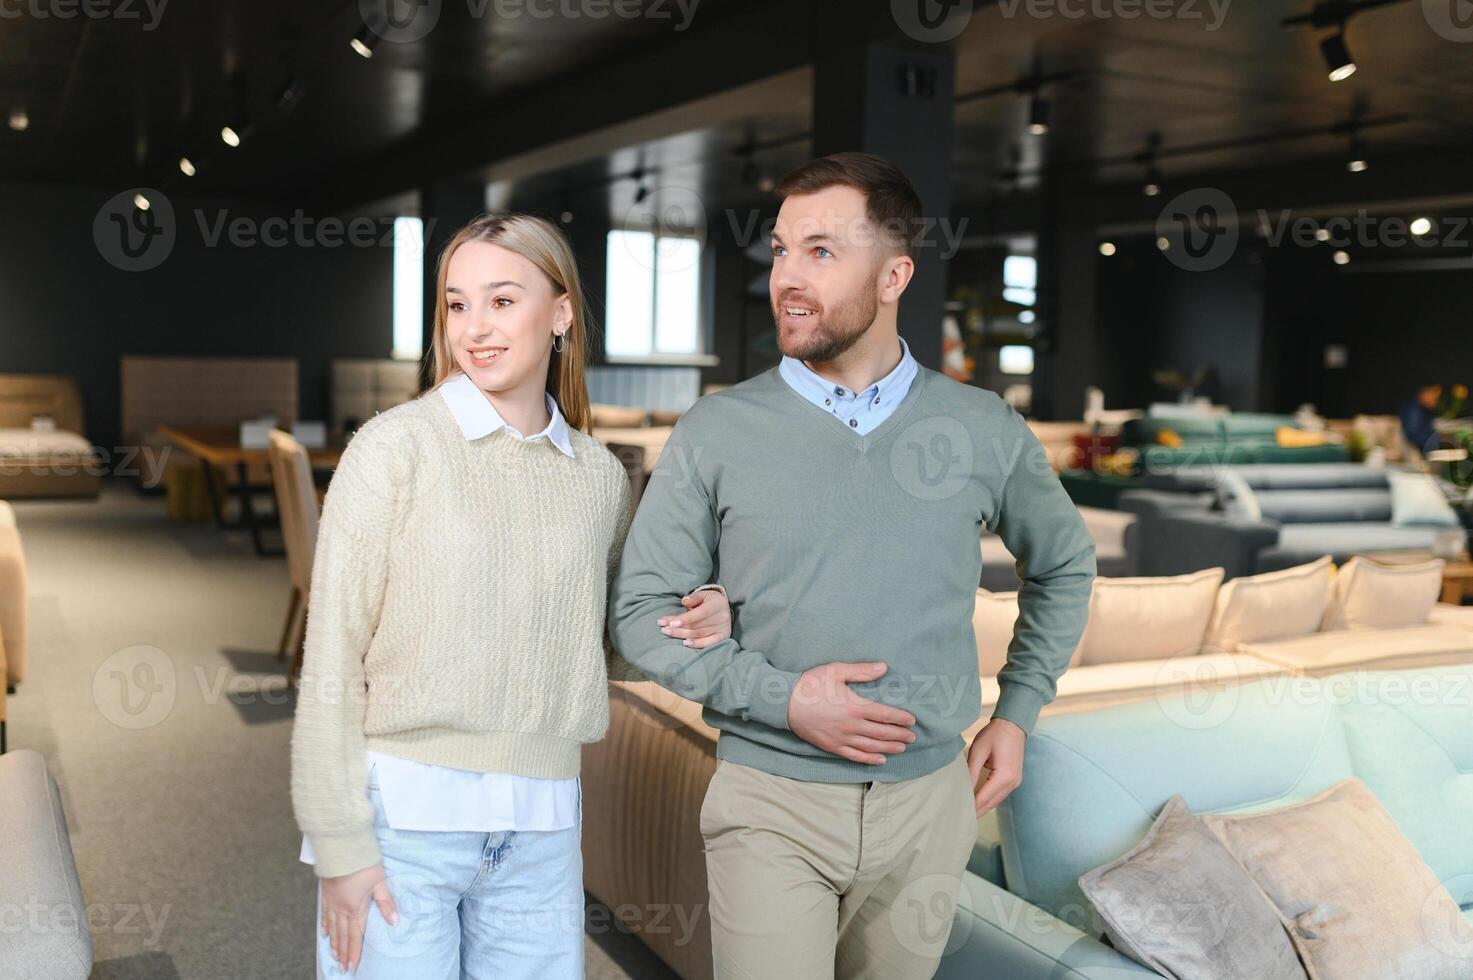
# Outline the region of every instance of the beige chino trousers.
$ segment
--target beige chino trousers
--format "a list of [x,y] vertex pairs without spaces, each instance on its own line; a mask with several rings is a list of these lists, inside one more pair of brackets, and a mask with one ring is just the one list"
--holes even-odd
[[924,777],[898,782],[829,783],[800,781],[720,760],[705,797],[700,816],[708,876],[714,967],[717,980],[902,980],[932,977],[946,946],[962,874],[977,837],[974,795],[964,751],[948,764]]

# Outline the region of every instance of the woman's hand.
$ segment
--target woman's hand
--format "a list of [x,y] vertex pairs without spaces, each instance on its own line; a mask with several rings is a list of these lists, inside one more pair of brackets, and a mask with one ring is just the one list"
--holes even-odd
[[370,899],[376,903],[385,920],[391,925],[397,924],[397,914],[381,863],[345,876],[321,879],[322,897],[322,931],[330,940],[333,957],[344,970],[353,971],[360,962]]
[[658,621],[664,635],[683,640],[685,646],[701,650],[731,637],[731,622],[729,602],[724,592],[716,589],[695,591],[680,600],[689,612],[684,614],[662,617]]

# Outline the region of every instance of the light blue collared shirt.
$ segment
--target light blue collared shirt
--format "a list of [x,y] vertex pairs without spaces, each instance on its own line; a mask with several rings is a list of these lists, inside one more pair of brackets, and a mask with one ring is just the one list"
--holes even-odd
[[863,392],[855,392],[816,373],[800,360],[785,355],[779,363],[779,374],[797,393],[816,406],[830,413],[860,435],[866,435],[886,420],[905,397],[918,371],[918,364],[901,337],[902,357],[898,365],[888,374]]
[[545,393],[546,404],[550,417],[548,427],[532,436],[524,436],[514,427],[504,421],[481,389],[463,372],[441,384],[440,392],[466,439],[471,440],[483,437],[503,427],[512,435],[525,441],[547,439],[568,457],[574,456],[567,423],[550,393]]

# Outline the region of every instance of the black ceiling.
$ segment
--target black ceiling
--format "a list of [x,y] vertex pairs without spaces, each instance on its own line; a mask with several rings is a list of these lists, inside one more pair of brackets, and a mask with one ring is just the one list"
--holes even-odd
[[[802,56],[825,42],[824,12],[837,9],[831,0],[701,0],[686,31],[674,0],[657,0],[669,17],[476,17],[473,12],[496,0],[443,0],[435,29],[417,43],[380,43],[370,61],[353,54],[347,43],[362,21],[357,0],[221,0],[171,3],[151,30],[143,0],[132,0],[139,19],[35,18],[0,20],[0,111],[24,104],[31,126],[24,134],[0,127],[0,178],[120,186],[164,181],[181,153],[203,153],[202,190],[275,198],[317,192],[345,182],[384,193],[413,187],[427,168],[475,135],[465,153],[510,195],[525,192],[595,200],[616,216],[633,207],[634,181],[618,178],[643,167],[667,183],[726,198],[749,195],[754,174],[734,150],[755,140],[759,175],[772,175],[807,156],[812,81]],[[1462,147],[1473,141],[1473,46],[1440,35],[1414,0],[1357,13],[1346,33],[1361,70],[1344,82],[1329,83],[1317,45],[1325,30],[1280,27],[1282,17],[1307,11],[1311,4],[1240,0],[1228,4],[1220,25],[1208,0],[1176,3],[1173,17],[1123,14],[1159,6],[1124,2],[1030,4],[1028,0],[1000,0],[978,9],[952,46],[957,56],[958,123],[953,200],[978,201],[1033,182],[1046,166],[1082,183],[1138,180],[1141,151],[1155,138],[1164,176],[1332,164],[1348,152],[1344,123],[1358,118],[1368,155]],[[730,52],[709,62],[710,79],[683,74],[638,79],[672,107],[695,82],[709,89],[784,44],[789,69],[700,120],[671,113],[668,127],[620,128],[520,167],[497,164],[498,146],[525,148],[518,109],[551,92],[575,96],[555,103],[571,128],[596,135],[629,108],[615,102],[623,64],[658,65],[665,52],[720,45],[726,20],[761,8],[770,20],[770,37],[732,31]],[[1053,104],[1053,129],[1042,137],[1026,133],[1028,99],[1007,88],[1034,70],[1056,79],[1043,90]],[[227,150],[216,135],[221,124],[244,111],[257,127],[238,150]],[[289,77],[299,81],[301,97],[289,111],[274,102]],[[875,18],[890,0],[851,0]]]

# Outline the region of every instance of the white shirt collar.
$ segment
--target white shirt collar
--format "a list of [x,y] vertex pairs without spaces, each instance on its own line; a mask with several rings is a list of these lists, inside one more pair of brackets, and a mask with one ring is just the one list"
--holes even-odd
[[542,431],[531,436],[524,436],[503,420],[490,401],[468,376],[462,372],[442,383],[439,391],[466,439],[471,440],[483,437],[503,427],[511,434],[526,441],[535,441],[546,438],[569,458],[574,456],[567,423],[550,393],[544,393],[550,418],[548,426]]

